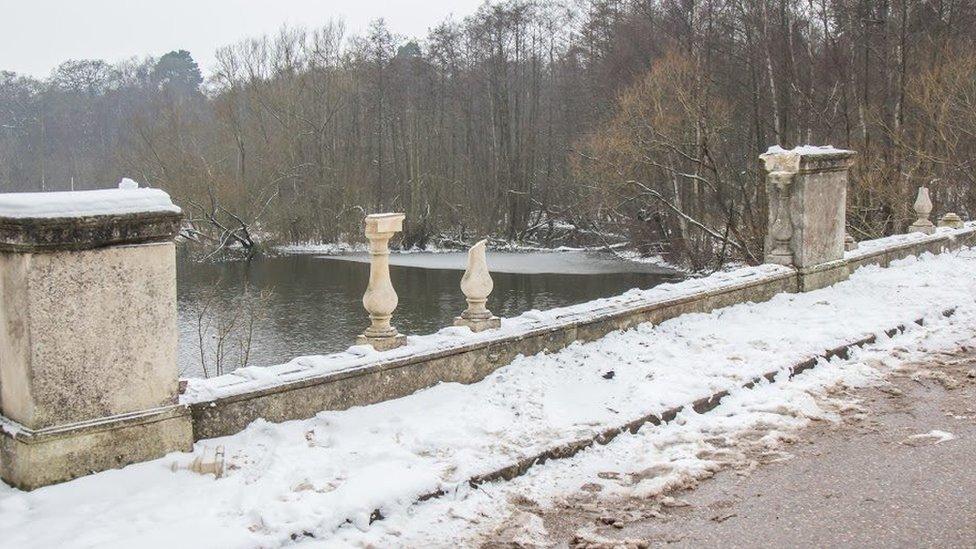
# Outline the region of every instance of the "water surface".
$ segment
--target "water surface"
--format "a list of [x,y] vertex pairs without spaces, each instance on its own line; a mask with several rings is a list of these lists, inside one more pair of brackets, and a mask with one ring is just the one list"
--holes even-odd
[[[250,262],[201,264],[182,259],[178,264],[178,287],[180,344],[179,363],[184,376],[203,376],[205,361],[209,376],[217,371],[217,348],[223,358],[219,369],[227,373],[240,365],[250,331],[249,366],[264,366],[282,363],[301,355],[329,353],[346,349],[369,323],[361,301],[368,279],[368,264],[364,253],[336,257],[292,256],[256,259]],[[649,288],[679,275],[666,269],[583,252],[489,252],[489,259],[495,287],[487,305],[496,315],[510,317],[532,309],[543,310],[619,294],[631,288]],[[457,253],[391,255],[391,278],[400,298],[394,317],[394,325],[404,334],[428,334],[450,325],[466,304],[459,288],[466,255]],[[201,335],[205,354],[201,360]]]

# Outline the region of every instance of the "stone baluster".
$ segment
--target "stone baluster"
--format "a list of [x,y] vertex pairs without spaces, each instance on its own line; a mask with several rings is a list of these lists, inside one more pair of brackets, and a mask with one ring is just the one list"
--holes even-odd
[[789,208],[790,192],[794,176],[793,172],[777,171],[768,174],[768,179],[772,188],[774,204],[770,206],[775,209],[775,218],[770,227],[770,237],[772,241],[772,248],[767,257],[767,262],[789,266],[793,264],[793,255],[790,245],[793,233],[793,227]]
[[850,233],[845,233],[844,248],[845,251],[852,251],[858,249],[858,244],[857,242]]
[[956,229],[960,229],[964,227],[964,223],[958,214],[950,212],[944,215],[940,220],[938,226],[941,227],[946,227]]
[[472,331],[477,332],[500,327],[500,319],[494,316],[486,307],[486,301],[493,289],[493,283],[487,266],[486,253],[486,240],[482,240],[474,245],[468,252],[468,264],[460,284],[461,289],[469,306],[455,321],[455,325],[469,327]]
[[405,344],[407,338],[398,332],[391,324],[392,315],[398,304],[398,297],[391,282],[389,268],[389,241],[394,234],[402,230],[404,214],[396,213],[368,215],[365,220],[365,235],[369,241],[370,259],[370,276],[368,286],[362,301],[371,321],[371,325],[357,338],[357,344],[371,345],[378,351],[390,350]]
[[913,206],[918,218],[909,228],[909,232],[918,232],[926,234],[932,234],[935,230],[935,226],[929,219],[933,206],[929,194],[929,189],[926,187],[919,187],[917,196]]

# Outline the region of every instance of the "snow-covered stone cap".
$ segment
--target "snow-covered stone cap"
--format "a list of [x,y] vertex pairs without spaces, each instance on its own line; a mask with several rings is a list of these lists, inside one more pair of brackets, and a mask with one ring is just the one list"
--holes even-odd
[[140,188],[137,183],[130,179],[123,179],[117,189],[107,189],[82,191],[13,193],[0,194],[0,217],[16,219],[35,218],[63,218],[162,212],[181,213],[181,209],[173,203],[169,195],[160,189]]
[[118,188],[86,191],[26,193],[0,193],[0,251],[36,252],[41,251],[90,249],[104,246],[172,240],[179,230],[182,211],[172,201],[167,193],[159,189],[141,188],[133,180],[123,179]]
[[759,156],[768,172],[783,171],[792,173],[826,171],[834,171],[848,168],[857,152],[844,149],[839,149],[829,145],[825,146],[806,145],[798,146],[788,150],[777,145],[769,146],[767,151]]

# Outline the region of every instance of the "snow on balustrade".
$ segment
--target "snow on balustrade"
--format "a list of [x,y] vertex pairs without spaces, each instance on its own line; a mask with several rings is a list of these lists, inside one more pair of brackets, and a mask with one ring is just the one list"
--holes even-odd
[[117,189],[107,189],[80,191],[22,193],[8,193],[0,194],[0,217],[21,219],[36,218],[61,218],[160,212],[180,213],[181,209],[172,202],[169,195],[163,190],[151,188],[139,188],[137,183],[129,179],[123,179]]
[[976,222],[966,222],[960,230],[948,227],[939,227],[931,234],[916,232],[903,233],[875,239],[859,241],[856,249],[845,252],[845,258],[849,260],[856,260],[873,255],[886,250],[891,250],[899,247],[936,241],[948,238],[952,239],[976,231]]
[[805,145],[797,146],[792,149],[784,149],[778,145],[774,145],[769,147],[765,154],[793,154],[806,156],[839,154],[850,153],[851,151],[844,149],[839,149],[829,145],[825,146]]

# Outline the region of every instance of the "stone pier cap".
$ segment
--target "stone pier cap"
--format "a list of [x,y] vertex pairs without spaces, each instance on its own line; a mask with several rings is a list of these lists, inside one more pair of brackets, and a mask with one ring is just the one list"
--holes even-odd
[[406,215],[402,213],[382,213],[380,214],[372,214],[365,217],[365,231],[366,235],[374,235],[399,232],[403,230],[403,223]]
[[832,146],[820,146],[808,145],[798,146],[791,149],[785,149],[775,144],[760,156],[767,172],[773,172],[806,173],[828,171],[832,168],[839,170],[848,169],[857,153],[851,150],[839,149]]
[[116,245],[171,241],[179,231],[182,214],[181,209],[173,203],[168,194],[160,189],[140,188],[130,180],[123,180],[118,189],[62,192],[14,193],[0,194],[0,252],[33,253],[60,250],[84,250]]

